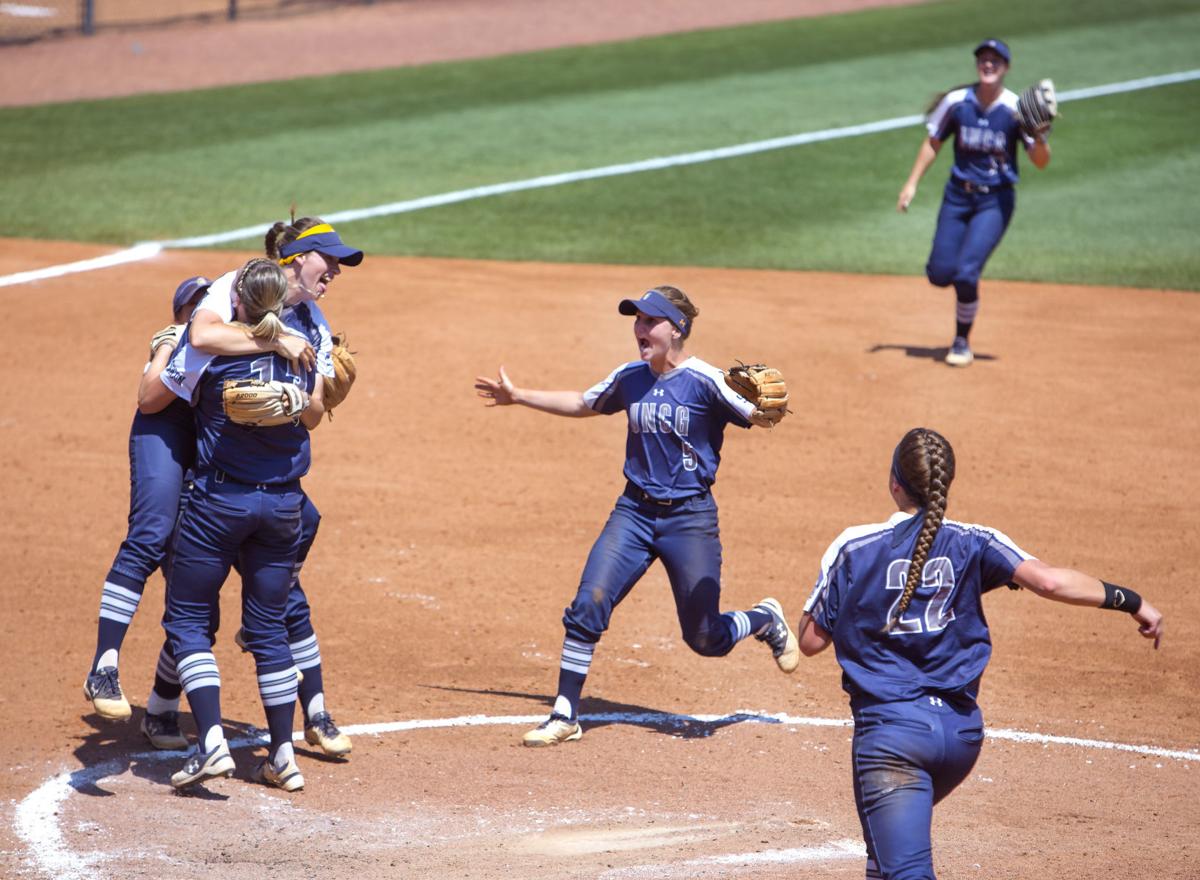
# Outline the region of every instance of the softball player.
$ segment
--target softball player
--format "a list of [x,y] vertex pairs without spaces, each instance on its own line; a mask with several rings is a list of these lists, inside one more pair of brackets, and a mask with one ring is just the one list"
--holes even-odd
[[[172,540],[163,626],[197,725],[197,750],[170,780],[179,789],[213,776],[232,775],[234,766],[221,726],[219,671],[211,649],[219,621],[219,591],[235,560],[240,560],[243,577],[242,618],[246,642],[255,659],[260,693],[266,713],[271,745],[266,759],[255,772],[255,779],[291,791],[304,787],[303,779],[295,763],[290,733],[297,694],[296,672],[282,619],[301,541],[301,479],[310,465],[309,431],[319,425],[324,413],[321,397],[322,385],[311,370],[294,371],[289,361],[273,353],[216,357],[205,363],[199,374],[184,377],[195,386],[197,456],[193,485]],[[224,382],[247,378],[298,384],[311,398],[295,422],[271,427],[256,427],[235,423],[227,414],[222,395]],[[239,270],[232,286],[239,299],[237,314],[259,338],[270,338],[286,331],[279,317],[288,291],[287,278],[275,262],[259,258]],[[147,397],[145,408],[164,405],[179,396],[169,386],[180,379],[170,366],[164,374],[161,391]],[[186,336],[180,352],[186,356],[189,342]]]
[[956,334],[945,360],[951,366],[968,366],[974,359],[968,340],[978,309],[978,284],[985,263],[999,243],[1013,215],[1018,177],[1016,147],[1020,139],[1035,167],[1042,169],[1050,162],[1050,150],[1044,135],[1035,138],[1021,132],[1016,115],[1018,95],[1004,87],[1004,78],[1011,61],[1010,49],[1001,40],[987,39],[975,48],[978,82],[948,90],[931,106],[927,119],[928,136],[921,145],[909,175],[898,197],[897,211],[906,212],[917,191],[918,182],[935,160],[944,140],[954,137],[954,162],[945,190],[925,274],[933,285],[940,287],[954,286],[956,294]]
[[752,634],[769,645],[781,668],[791,672],[799,658],[797,644],[777,600],[767,598],[748,611],[719,612],[722,554],[716,504],[709,489],[715,481],[726,424],[749,428],[756,407],[727,387],[722,371],[688,354],[685,347],[698,311],[683,291],[663,285],[619,304],[619,313],[636,317],[633,328],[641,360],[622,365],[588,391],[539,391],[515,387],[501,366],[498,378],[477,377],[477,394],[498,406],[519,404],[547,413],[578,417],[625,412],[628,422],[625,468],[626,486],[588,558],[574,601],[566,610],[557,696],[550,717],[522,738],[526,746],[547,746],[582,738],[577,715],[580,696],[597,645],[614,611],[656,558],[661,559],[668,575],[684,640],[700,656],[726,656],[737,642]]
[[1070,569],[1055,568],[1028,555],[1003,534],[991,528],[945,519],[948,491],[956,470],[951,445],[935,431],[917,427],[906,434],[894,451],[888,489],[898,509],[887,522],[847,528],[824,554],[818,579],[800,622],[800,650],[811,657],[833,643],[855,722],[852,750],[855,798],[868,853],[866,877],[899,880],[933,878],[930,829],[933,807],[965,779],[978,757],[985,735],[976,697],[992,650],[981,594],[1004,585],[1024,587],[1042,597],[1071,604],[1114,609],[1132,614],[1142,635],[1158,644],[1163,631],[1162,615],[1133,591]]
[[[176,518],[185,476],[193,464],[195,452],[195,429],[191,410],[184,401],[175,401],[157,414],[135,413],[129,435],[130,477],[131,486],[127,533],[105,578],[100,604],[96,648],[91,671],[84,684],[84,692],[102,718],[126,721],[132,712],[119,684],[118,660],[123,640],[142,597],[147,579],[161,564]],[[174,321],[181,333],[198,299],[207,292],[210,281],[198,276],[184,280],[175,291],[172,303]],[[187,746],[179,731],[177,711],[145,716],[141,729],[167,749]],[[156,381],[175,347],[177,337],[157,333],[151,359],[143,371],[142,386]]]
[[[291,338],[302,341],[307,349],[299,362],[315,366],[321,375],[333,377],[332,336],[328,322],[315,300],[323,298],[342,265],[356,266],[363,260],[363,252],[344,244],[334,229],[317,218],[302,218],[289,225],[278,221],[265,236],[265,254],[282,265],[288,278],[289,290],[282,322],[300,334]],[[322,663],[307,597],[298,580],[300,571],[316,536],[321,516],[309,497],[304,493],[302,512],[302,541],[289,594],[285,617],[291,650],[300,675],[299,697],[305,721],[305,741],[331,756],[344,757],[352,751],[352,740],[338,728],[325,705]],[[248,337],[244,330],[231,324],[237,303],[232,283],[236,273],[228,273],[213,282],[207,295],[198,303],[189,336],[192,345],[173,359],[167,370],[166,386],[183,398],[190,400],[195,390],[195,380],[215,354],[254,353],[271,344]],[[177,711],[182,686],[168,649],[165,645],[159,659],[147,711]]]

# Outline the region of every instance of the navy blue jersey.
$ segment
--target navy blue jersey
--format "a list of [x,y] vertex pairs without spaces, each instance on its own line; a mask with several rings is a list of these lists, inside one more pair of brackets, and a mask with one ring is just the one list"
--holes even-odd
[[1017,566],[1030,557],[1003,534],[987,527],[945,520],[937,533],[924,568],[923,577],[907,609],[891,632],[882,631],[902,594],[909,565],[924,514],[897,512],[885,523],[853,527],[843,532],[824,554],[817,584],[806,608],[821,627],[830,634],[843,672],[843,686],[855,703],[912,700],[927,694],[975,698],[980,678],[991,656],[990,636],[982,606],[982,593],[1009,583]]
[[953,135],[955,159],[951,174],[955,178],[982,185],[1016,184],[1019,179],[1015,147],[1022,140],[1028,149],[1035,142],[1020,131],[1016,113],[1018,95],[1007,89],[986,109],[979,104],[972,86],[949,91],[928,117],[926,126],[930,137],[943,142]]
[[316,373],[308,370],[299,375],[292,372],[288,361],[275,353],[238,356],[219,356],[212,359],[198,382],[194,404],[197,424],[197,468],[218,468],[234,479],[246,483],[280,484],[299,479],[307,473],[311,460],[309,430],[300,423],[266,427],[247,426],[230,422],[225,413],[222,397],[224,381],[250,378],[291,382],[312,393]]
[[608,377],[584,393],[585,404],[601,414],[627,413],[628,431],[624,472],[626,478],[655,499],[682,499],[707,491],[716,478],[725,426],[730,423],[747,428],[754,405],[725,385],[722,371],[692,356],[674,370],[658,375],[643,361],[631,362],[618,367]]

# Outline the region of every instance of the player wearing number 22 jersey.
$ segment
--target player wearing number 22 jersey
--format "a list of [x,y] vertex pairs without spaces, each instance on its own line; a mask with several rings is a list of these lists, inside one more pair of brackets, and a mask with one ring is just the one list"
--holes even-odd
[[607,628],[614,610],[656,559],[661,559],[669,579],[684,640],[693,651],[704,656],[726,656],[738,641],[752,634],[769,645],[781,668],[794,669],[800,653],[777,600],[765,599],[749,611],[719,612],[722,553],[716,504],[710,490],[716,478],[726,425],[750,428],[756,407],[727,386],[721,371],[688,354],[684,347],[697,311],[683,291],[663,285],[619,304],[620,313],[636,317],[634,332],[641,358],[618,368],[586,392],[549,392],[515,388],[502,369],[497,379],[477,378],[478,394],[500,405],[516,403],[546,412],[576,417],[624,414],[628,427],[624,473],[626,485],[587,559],[574,600],[566,610],[558,690],[550,719],[524,736],[524,745],[546,746],[581,738],[577,704],[598,642]]
[[919,427],[908,432],[895,449],[888,486],[898,510],[886,522],[848,528],[829,547],[800,625],[800,650],[812,656],[833,643],[854,718],[853,757],[854,793],[868,854],[867,880],[933,880],[931,825],[933,807],[968,776],[981,750],[985,732],[977,699],[980,681],[991,654],[990,635],[982,604],[982,594],[1003,585],[1023,587],[1045,598],[1077,605],[1117,608],[1135,616],[1145,637],[1159,639],[1162,615],[1134,593],[1073,570],[1052,567],[1030,556],[998,530],[945,519],[949,488],[955,473],[955,457],[949,442],[936,431]]

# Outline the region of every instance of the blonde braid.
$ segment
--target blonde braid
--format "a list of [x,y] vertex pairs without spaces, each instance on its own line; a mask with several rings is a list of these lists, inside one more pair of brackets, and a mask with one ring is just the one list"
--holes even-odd
[[901,443],[900,464],[912,463],[912,452],[917,456],[916,469],[919,473],[918,479],[905,468],[904,478],[923,496],[915,501],[924,502],[925,514],[907,573],[903,592],[884,630],[890,632],[910,605],[912,597],[923,578],[923,571],[930,550],[945,516],[949,487],[954,477],[955,464],[953,450],[942,435],[929,429],[919,428],[909,432]]

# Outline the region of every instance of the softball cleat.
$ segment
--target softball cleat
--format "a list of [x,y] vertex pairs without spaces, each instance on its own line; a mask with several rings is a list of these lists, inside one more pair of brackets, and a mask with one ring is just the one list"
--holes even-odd
[[235,764],[230,754],[227,743],[223,740],[217,747],[206,753],[200,752],[198,748],[187,760],[181,769],[171,776],[171,783],[177,790],[191,786],[208,778],[232,776],[235,769]]
[[131,708],[121,689],[117,667],[105,667],[89,674],[85,682],[83,690],[86,698],[92,701],[96,713],[108,720],[126,721],[132,716]]
[[281,768],[276,768],[269,759],[264,759],[255,770],[253,774],[254,781],[279,788],[287,792],[293,792],[303,789],[305,783],[302,775],[294,759],[289,759]]
[[963,367],[970,365],[974,361],[974,356],[966,338],[960,336],[955,338],[945,358],[945,363],[952,366]]
[[572,721],[561,715],[552,714],[546,721],[524,734],[522,742],[525,747],[541,747],[557,745],[564,742],[576,741],[581,739],[583,731],[581,725],[576,721]]
[[350,738],[339,729],[328,712],[321,712],[314,715],[305,726],[305,741],[309,744],[317,747],[328,756],[335,757],[346,757],[352,750],[352,744]]
[[771,615],[772,621],[755,633],[755,638],[768,644],[779,668],[786,673],[791,673],[799,666],[800,652],[797,640],[792,629],[787,623],[780,601],[773,598],[765,598],[755,606],[755,610],[764,611]]
[[154,748],[162,750],[183,750],[187,748],[188,741],[181,731],[179,724],[179,713],[175,711],[167,711],[159,714],[146,713],[141,721],[140,730]]

